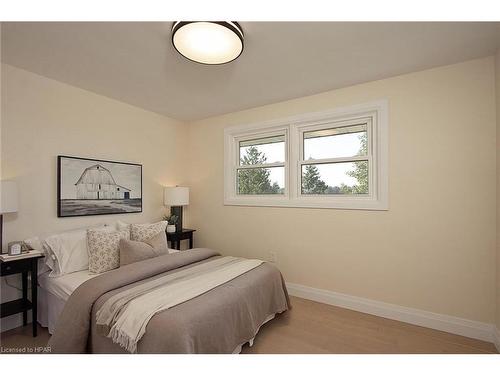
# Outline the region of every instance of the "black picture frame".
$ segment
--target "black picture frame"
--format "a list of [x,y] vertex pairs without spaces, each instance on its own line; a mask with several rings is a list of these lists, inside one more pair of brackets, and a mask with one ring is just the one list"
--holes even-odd
[[[105,215],[135,213],[143,213],[143,189],[142,164],[89,158],[64,155],[57,155],[57,216],[61,218],[64,217],[75,217]],[[123,166],[137,167],[140,168],[140,198],[130,198],[130,190],[116,183],[117,187],[127,190],[129,194],[123,193],[125,198],[88,198],[66,199],[62,197],[63,193],[62,185],[63,183],[63,159],[74,160],[91,164],[95,163],[110,174],[110,171],[101,163],[110,164],[117,164]],[[89,167],[83,170],[79,181],[81,180]],[[94,194],[90,191],[89,194]],[[99,196],[99,191],[96,195]]]

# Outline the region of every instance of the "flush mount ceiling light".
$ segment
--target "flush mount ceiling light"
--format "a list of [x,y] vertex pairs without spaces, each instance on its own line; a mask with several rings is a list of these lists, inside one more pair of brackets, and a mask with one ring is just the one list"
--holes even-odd
[[188,59],[199,63],[213,65],[228,63],[236,59],[242,53],[244,45],[243,40],[243,32],[238,22],[228,21],[213,22],[209,21],[179,21],[174,23],[172,30],[172,41],[175,49],[182,55]]

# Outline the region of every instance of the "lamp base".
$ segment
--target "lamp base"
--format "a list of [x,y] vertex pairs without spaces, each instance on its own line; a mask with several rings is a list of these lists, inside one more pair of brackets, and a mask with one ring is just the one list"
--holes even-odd
[[182,224],[183,218],[183,207],[181,206],[172,206],[171,209],[171,215],[173,215],[177,216],[178,219],[176,225],[176,232],[181,232],[183,227],[183,222]]
[[3,216],[4,215],[0,214],[0,253],[2,254],[4,253],[3,248]]

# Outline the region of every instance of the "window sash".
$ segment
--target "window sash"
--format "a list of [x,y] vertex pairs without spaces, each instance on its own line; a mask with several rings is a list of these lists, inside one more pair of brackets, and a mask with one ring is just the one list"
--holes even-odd
[[364,159],[357,160],[353,161],[352,160],[344,161],[327,162],[317,163],[305,163],[299,164],[300,168],[299,172],[300,174],[300,185],[299,187],[300,191],[300,195],[306,197],[314,197],[318,198],[325,197],[325,198],[330,197],[364,197],[369,196],[370,192],[370,188],[371,184],[369,179],[368,181],[368,189],[369,189],[367,193],[355,193],[351,194],[335,193],[325,193],[321,194],[303,193],[303,184],[304,180],[303,171],[303,167],[309,165],[333,165],[345,163],[358,162],[367,162],[368,166],[368,175],[371,168],[369,160],[364,157]]
[[326,130],[351,126],[362,125],[366,125],[367,130],[367,155],[333,158],[313,159],[311,160],[318,161],[340,159],[353,159],[358,157],[362,157],[366,158],[371,156],[373,152],[372,127],[372,123],[371,119],[356,119],[348,121],[329,122],[318,124],[312,126],[304,125],[299,129],[300,144],[299,155],[299,162],[306,162],[304,155],[304,142],[306,138],[304,134],[313,131],[317,131]]
[[[286,188],[287,182],[285,178],[284,177],[283,183],[283,189],[284,189],[282,193],[270,193],[254,194],[250,194],[240,193],[240,186],[239,171],[242,171],[252,169],[270,169],[278,167],[279,168],[283,168],[283,177],[286,173],[284,164],[283,166],[282,166],[275,166],[271,167],[267,166],[261,167],[243,168],[237,168],[236,173],[236,180],[235,178],[236,186],[236,195],[245,197],[246,196],[283,196],[286,192]],[[269,181],[272,186],[273,181]]]
[[345,157],[331,158],[317,159],[303,160],[299,161],[300,166],[301,165],[316,164],[329,164],[346,162],[355,161],[367,161],[369,160],[369,156],[365,155],[360,155],[362,156]]
[[[263,129],[259,131],[254,131],[247,134],[240,135],[233,138],[233,145],[235,152],[235,158],[234,163],[232,166],[232,185],[234,196],[244,200],[247,197],[267,197],[278,198],[283,197],[287,198],[289,195],[289,164],[288,160],[289,154],[289,136],[288,127],[284,127],[277,130],[267,130]],[[271,168],[274,167],[284,167],[285,172],[284,183],[284,193],[280,194],[239,194],[238,183],[238,170],[261,168]],[[240,147],[242,143],[249,142],[256,140],[272,139],[276,139],[283,136],[285,147],[285,158],[284,162],[278,162],[243,165],[240,164]]]
[[[361,133],[366,131],[366,122],[361,122],[363,123],[352,125],[345,125],[339,126],[323,127],[319,129],[315,130],[304,130],[304,139],[310,139],[324,137],[343,135],[346,134]],[[333,131],[338,129],[340,132],[336,134],[328,134],[328,131]],[[308,133],[320,133],[322,132],[326,134],[310,135],[305,135]],[[350,131],[341,131],[342,129],[346,130],[348,128],[355,128]]]
[[268,162],[260,164],[248,164],[251,165],[274,165],[280,163],[284,164],[286,161],[286,149],[287,145],[286,141],[286,137],[284,133],[269,135],[267,135],[260,137],[251,137],[248,139],[241,139],[237,142],[238,156],[238,166],[243,167],[248,166],[241,163],[241,149],[245,147],[265,145],[279,143],[283,143],[284,145],[283,155],[284,161],[274,162]]
[[285,166],[286,162],[274,162],[274,163],[254,164],[243,165],[239,165],[235,167],[237,170],[240,169],[246,169],[261,168],[280,167],[280,166],[283,167]]
[[239,148],[243,147],[254,146],[258,145],[269,144],[285,142],[285,139],[284,134],[280,134],[276,135],[267,136],[259,137],[252,137],[248,139],[239,141]]
[[[347,196],[353,197],[360,196],[364,196],[373,197],[375,193],[373,169],[374,164],[373,151],[373,126],[371,118],[355,118],[350,120],[340,121],[335,121],[323,122],[312,125],[303,124],[298,131],[299,137],[299,159],[297,165],[296,194],[299,199],[307,199],[311,197],[328,199],[332,197],[339,198]],[[354,162],[357,161],[368,161],[368,194],[322,194],[318,195],[314,194],[302,194],[302,169],[304,165],[319,164],[332,164],[346,162]],[[304,142],[306,138],[305,133],[315,131],[328,130],[338,128],[342,128],[360,125],[365,125],[367,134],[367,154],[355,156],[330,158],[314,159],[306,160],[304,154]]]
[[[370,121],[354,121],[354,124],[347,124],[343,122],[338,124],[334,123],[326,124],[319,126],[314,126],[314,129],[308,129],[306,126],[301,132],[301,160],[305,160],[306,139],[307,140],[322,138],[332,137],[332,140],[339,136],[353,134],[359,134],[366,133],[367,139],[367,144],[370,136],[368,129],[370,126]],[[310,158],[313,160],[334,159],[334,156],[329,158]],[[353,155],[347,156],[336,156],[339,158],[360,156],[362,155]],[[369,155],[369,150],[367,148],[367,153],[361,156],[364,156]],[[337,129],[340,132],[334,134]],[[315,133],[319,135],[311,135],[311,133]],[[322,135],[317,133],[324,133]],[[352,129],[349,132],[348,129]],[[333,134],[327,134],[332,132]]]

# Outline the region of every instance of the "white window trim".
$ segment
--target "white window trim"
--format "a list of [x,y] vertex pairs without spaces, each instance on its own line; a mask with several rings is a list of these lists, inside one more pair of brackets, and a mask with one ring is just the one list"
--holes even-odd
[[[258,123],[232,126],[224,129],[224,205],[230,205],[279,207],[330,208],[372,210],[388,210],[388,103],[386,99],[373,102],[326,111],[303,114],[291,117]],[[322,124],[332,122],[346,122],[363,118],[371,122],[368,131],[373,133],[367,138],[370,140],[368,156],[370,168],[369,185],[369,195],[301,195],[301,176],[299,172],[301,163],[302,143],[301,139],[302,133]],[[237,145],[239,140],[266,136],[270,134],[285,134],[286,145],[285,166],[285,194],[275,195],[237,195],[236,190],[236,167],[239,163],[239,152]]]

